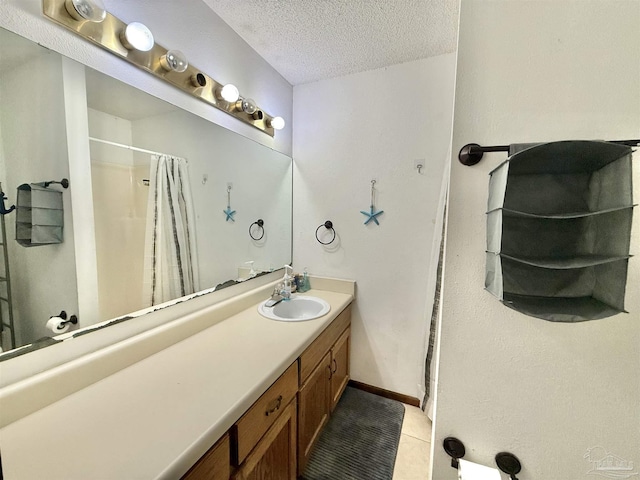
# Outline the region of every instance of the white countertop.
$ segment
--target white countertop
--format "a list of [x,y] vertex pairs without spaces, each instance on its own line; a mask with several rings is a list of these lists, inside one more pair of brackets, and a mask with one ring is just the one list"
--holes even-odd
[[119,480],[164,478],[179,479],[240,417],[352,300],[353,295],[313,289],[308,294],[324,299],[331,305],[331,312],[320,319],[301,322],[276,322],[260,316],[255,305],[237,314],[52,404],[12,423],[0,430],[0,449],[5,480],[77,480],[100,479]]

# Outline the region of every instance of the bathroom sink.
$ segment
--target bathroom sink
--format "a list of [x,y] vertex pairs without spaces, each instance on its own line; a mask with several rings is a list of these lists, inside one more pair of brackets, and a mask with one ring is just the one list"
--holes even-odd
[[271,308],[265,305],[268,300],[260,304],[258,308],[258,312],[265,317],[273,320],[290,322],[303,321],[315,319],[324,315],[330,311],[330,305],[325,301],[319,298],[311,296],[307,296],[293,295],[288,301],[283,300]]

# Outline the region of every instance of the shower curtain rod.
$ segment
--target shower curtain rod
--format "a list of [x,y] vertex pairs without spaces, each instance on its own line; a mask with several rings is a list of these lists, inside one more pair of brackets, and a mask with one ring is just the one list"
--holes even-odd
[[[508,152],[510,148],[510,145],[490,146],[481,146],[475,143],[471,143],[464,146],[460,151],[458,156],[459,160],[463,165],[470,166],[477,164],[482,158],[484,153],[489,152]],[[608,143],[612,143],[630,146],[640,146],[640,139],[635,139],[631,140],[622,140],[608,141]]]
[[94,137],[89,137],[89,140],[118,147],[123,148],[134,151],[144,153],[155,155],[162,155],[175,156],[159,152],[157,152],[128,145],[110,141],[105,140]]

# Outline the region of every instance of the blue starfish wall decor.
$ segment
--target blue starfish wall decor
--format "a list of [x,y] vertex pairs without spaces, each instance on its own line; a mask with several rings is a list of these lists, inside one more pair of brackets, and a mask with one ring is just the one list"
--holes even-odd
[[231,210],[229,206],[228,205],[226,210],[223,210],[223,214],[224,212],[226,216],[226,221],[232,220],[230,221],[235,221],[235,218],[234,220],[233,216],[236,212],[235,210]]
[[374,221],[376,225],[380,225],[377,217],[385,212],[381,210],[376,212],[374,201],[375,190],[375,186],[376,180],[371,180],[371,199],[370,210],[369,212],[365,211],[360,211],[363,215],[368,216],[364,223],[366,225],[373,221]]
[[226,216],[226,220],[224,221],[228,221],[230,220],[234,222],[236,221],[233,217],[233,216],[236,212],[235,210],[231,210],[230,203],[230,196],[231,186],[230,183],[227,187],[227,206],[226,210],[223,210],[223,212]]
[[377,216],[378,216],[385,212],[383,210],[376,212],[375,210],[375,206],[371,204],[370,208],[370,212],[362,211],[359,212],[361,213],[368,217],[365,221],[364,223],[366,226],[369,222],[374,221],[378,226],[379,224],[379,220],[378,222]]

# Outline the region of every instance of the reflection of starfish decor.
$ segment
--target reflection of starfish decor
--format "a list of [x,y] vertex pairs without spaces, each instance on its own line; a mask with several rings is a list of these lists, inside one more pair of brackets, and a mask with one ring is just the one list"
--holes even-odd
[[385,212],[381,211],[375,212],[375,208],[372,204],[370,207],[370,212],[362,211],[359,212],[361,213],[368,217],[366,221],[363,223],[366,225],[373,220],[376,224],[377,225],[379,225],[379,221],[376,217]]
[[227,209],[222,212],[226,214],[226,221],[232,220],[230,221],[235,221],[235,219],[233,217],[233,216],[236,212],[234,209],[233,212],[230,208],[230,206],[227,206]]
[[235,222],[235,220],[233,216],[236,212],[234,209],[232,212],[230,205],[230,192],[232,187],[231,183],[227,184],[227,206],[226,210],[223,210],[223,214],[224,212],[226,216],[226,221],[232,220],[231,221]]

